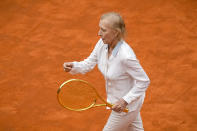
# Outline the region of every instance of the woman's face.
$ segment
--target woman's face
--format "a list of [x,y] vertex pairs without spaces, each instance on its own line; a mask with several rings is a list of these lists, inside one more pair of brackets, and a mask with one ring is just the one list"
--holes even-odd
[[107,19],[102,19],[104,20],[100,20],[99,26],[100,28],[98,34],[101,38],[105,44],[107,44],[111,45],[113,42],[117,37],[117,32],[113,29],[112,28],[110,24],[110,21]]

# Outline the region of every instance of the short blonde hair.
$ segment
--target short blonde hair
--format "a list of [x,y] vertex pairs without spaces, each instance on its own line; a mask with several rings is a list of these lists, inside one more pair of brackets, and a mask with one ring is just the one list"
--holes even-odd
[[119,39],[123,39],[126,33],[126,31],[125,24],[123,18],[120,16],[121,15],[115,12],[108,12],[110,13],[106,13],[101,16],[100,20],[109,19],[110,19],[111,24],[112,28],[113,29],[118,31],[119,33],[118,37]]

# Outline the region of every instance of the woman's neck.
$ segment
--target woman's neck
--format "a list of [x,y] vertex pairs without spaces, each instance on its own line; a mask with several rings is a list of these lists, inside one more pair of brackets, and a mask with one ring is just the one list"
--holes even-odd
[[115,47],[119,41],[120,40],[115,39],[117,40],[112,41],[112,43],[110,44],[108,44],[108,51],[112,51]]

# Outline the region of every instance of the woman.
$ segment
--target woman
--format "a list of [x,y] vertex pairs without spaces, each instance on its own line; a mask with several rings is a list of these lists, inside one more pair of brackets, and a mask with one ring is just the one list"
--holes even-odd
[[[129,45],[124,41],[125,27],[124,21],[120,15],[113,12],[102,15],[99,24],[100,29],[98,34],[101,38],[97,43],[93,51],[88,58],[83,61],[79,62],[67,62],[63,64],[64,70],[72,74],[81,73],[83,74],[92,70],[97,63],[99,69],[104,76],[105,77],[106,85],[107,101],[113,104],[112,111],[106,124],[103,131],[118,131],[122,130],[129,131],[144,131],[143,127],[142,122],[140,115],[140,110],[144,100],[146,90],[150,82],[148,77],[139,63],[133,51]],[[124,113],[123,110],[126,108],[130,109],[128,113]]]

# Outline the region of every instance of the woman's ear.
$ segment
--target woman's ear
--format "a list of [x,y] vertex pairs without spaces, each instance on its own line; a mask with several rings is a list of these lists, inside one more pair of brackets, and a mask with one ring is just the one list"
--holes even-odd
[[121,34],[119,30],[115,30],[115,37],[119,39],[120,39],[121,35],[120,37]]
[[119,33],[118,30],[114,30],[115,32],[115,37],[118,37]]

